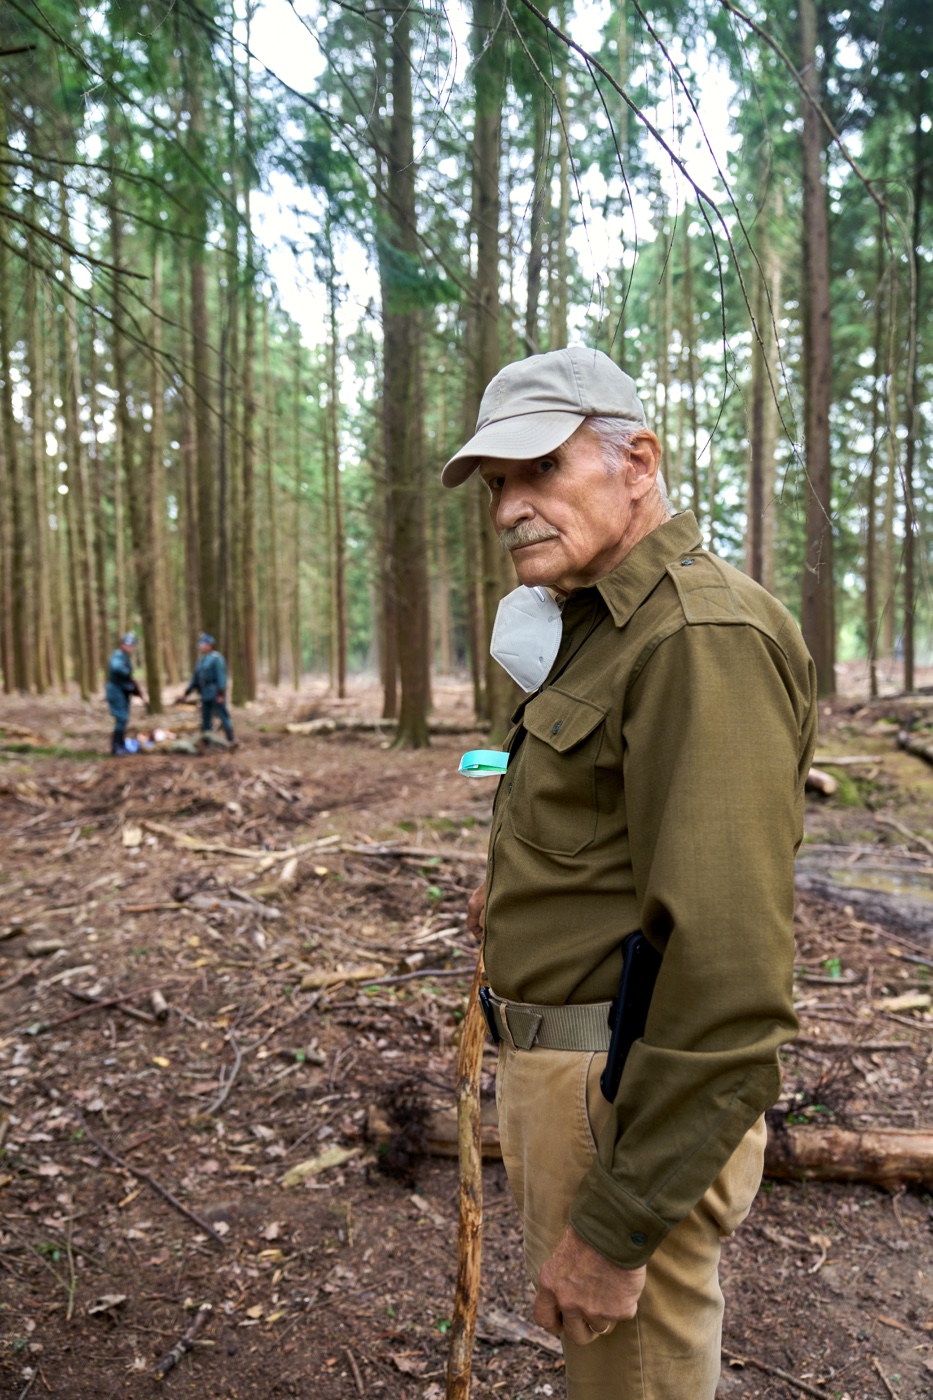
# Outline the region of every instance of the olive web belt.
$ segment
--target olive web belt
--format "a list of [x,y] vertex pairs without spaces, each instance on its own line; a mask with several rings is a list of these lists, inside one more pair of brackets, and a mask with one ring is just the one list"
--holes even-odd
[[514,1002],[498,997],[490,991],[486,999],[491,1033],[517,1050],[536,1048],[576,1051],[608,1052],[610,1041],[609,1015],[611,1002],[581,1004],[543,1005]]

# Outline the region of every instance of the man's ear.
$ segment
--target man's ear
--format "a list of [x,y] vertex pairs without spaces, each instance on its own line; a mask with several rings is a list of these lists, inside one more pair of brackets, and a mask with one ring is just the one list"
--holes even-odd
[[646,495],[656,483],[661,461],[661,445],[656,435],[648,429],[641,429],[634,436],[627,449],[626,475],[629,487],[636,499],[640,499]]

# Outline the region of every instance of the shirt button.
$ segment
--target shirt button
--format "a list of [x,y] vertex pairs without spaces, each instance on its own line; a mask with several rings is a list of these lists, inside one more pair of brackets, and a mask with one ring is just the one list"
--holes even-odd
[[681,561],[681,567],[687,567],[692,566],[695,562],[692,558],[688,558]]
[[552,734],[557,734],[562,726],[562,720],[558,720],[552,727]]
[[508,784],[507,789],[507,793],[511,793],[513,785],[512,781],[511,780]]
[[637,1246],[644,1246],[647,1242],[647,1236],[642,1232],[636,1231],[631,1233],[630,1238],[631,1242]]

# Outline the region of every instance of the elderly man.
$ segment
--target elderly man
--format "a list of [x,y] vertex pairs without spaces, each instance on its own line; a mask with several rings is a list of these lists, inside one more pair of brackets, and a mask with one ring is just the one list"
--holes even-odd
[[[718,1280],[720,1241],[746,1216],[761,1179],[765,1135],[763,1113],[779,1095],[778,1047],[792,1037],[793,859],[802,834],[804,782],[816,735],[814,674],[799,632],[786,610],[757,584],[704,550],[693,514],[671,515],[659,477],[661,446],[648,427],[633,381],[601,353],[575,346],[506,366],[484,392],[476,434],[444,468],[443,483],[456,487],[478,470],[489,491],[491,519],[523,585],[501,607],[492,650],[530,694],[516,712],[507,745],[511,757],[495,798],[486,884],[470,901],[470,926],[483,933],[492,1029],[501,1040],[497,1084],[503,1156],[524,1223],[526,1261],[537,1288],[534,1317],[563,1340],[569,1400],[712,1400],[720,1373],[722,1298]],[[629,939],[640,930],[659,969],[625,1013],[644,1017],[610,1103],[599,1086],[609,1044],[608,1019]]]
[[235,739],[232,723],[225,699],[227,676],[225,657],[216,649],[214,636],[203,632],[199,635],[198,648],[199,656],[190,682],[176,703],[182,703],[192,691],[199,691],[202,711],[202,734],[211,734],[215,714],[219,719],[228,743],[233,746]]
[[133,676],[133,653],[138,645],[135,632],[126,632],[109,658],[105,695],[114,723],[111,745],[111,755],[120,756],[126,753],[126,728],[129,717],[131,697],[146,699]]

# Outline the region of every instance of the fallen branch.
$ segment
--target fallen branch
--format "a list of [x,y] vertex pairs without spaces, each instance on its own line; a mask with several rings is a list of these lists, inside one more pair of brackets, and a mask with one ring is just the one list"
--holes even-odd
[[791,1050],[797,1045],[829,1051],[857,1050],[874,1053],[916,1049],[915,1043],[908,1041],[821,1040],[813,1037],[799,1036],[784,1049]]
[[503,1309],[487,1308],[477,1323],[476,1334],[484,1340],[497,1344],[504,1342],[513,1344],[526,1343],[540,1348],[556,1356],[562,1356],[562,1347],[560,1339],[522,1317],[507,1313]]
[[424,968],[402,974],[397,974],[367,981],[365,986],[381,986],[402,983],[427,977],[464,977],[468,974],[467,969],[443,968]]
[[885,1375],[876,1357],[871,1356],[870,1359],[872,1365],[892,1400],[900,1400],[898,1393],[893,1387]]
[[222,1248],[226,1248],[226,1243],[222,1236],[205,1220],[181,1202],[149,1173],[133,1166],[115,1153],[94,1134],[77,1105],[73,1105],[77,1117],[87,1137],[106,1157],[116,1165],[147,1185],[178,1212],[187,1218],[210,1237]]
[[839,767],[871,765],[882,761],[883,755],[832,756],[825,756],[815,755],[813,760],[816,765],[823,765]]
[[365,1387],[359,1367],[353,1352],[350,1348],[346,1348],[345,1352],[353,1377],[358,1394],[361,1396],[365,1396]]
[[154,1379],[162,1380],[181,1360],[185,1354],[193,1349],[194,1342],[205,1322],[212,1312],[212,1304],[204,1303],[199,1308],[190,1326],[185,1334],[159,1363],[154,1372]]
[[[318,718],[306,721],[286,723],[285,729],[289,734],[303,736],[327,735],[339,732],[362,733],[393,733],[398,725],[395,719],[372,719],[348,716]],[[456,735],[489,731],[489,722],[472,719],[459,721],[449,719],[433,718],[428,720],[428,732],[437,735]]]
[[457,1115],[460,1170],[458,1248],[458,1267],[447,1370],[446,1400],[469,1400],[472,1358],[480,1285],[483,1204],[480,1087],[483,1048],[486,1029],[478,998],[483,972],[482,954],[478,958],[466,1012],[462,1025],[460,1046]]
[[28,978],[29,976],[36,975],[37,970],[32,966],[26,966],[21,971],[0,984],[0,994],[12,989]]
[[126,1007],[123,1003],[149,994],[150,989],[135,991],[105,999],[97,999],[86,993],[67,987],[62,987],[67,993],[86,1004],[76,1010],[49,1022],[41,1022],[31,1029],[31,1034],[42,1034],[71,1022],[93,1011],[117,1007],[127,1014],[151,1024],[155,1024],[155,1017],[147,1013]]
[[163,824],[142,819],[140,825],[148,831],[168,838],[186,849],[200,853],[227,855],[232,858],[256,861],[258,870],[268,869],[272,865],[307,851],[323,849],[340,840],[338,835],[272,852],[256,848],[238,848],[219,843],[201,841]]
[[211,1105],[191,1121],[197,1122],[210,1117],[221,1109],[228,1098],[242,1063],[242,1052],[237,1042],[231,1037],[235,1058],[229,1077],[223,1083],[221,1092]]
[[386,968],[380,962],[355,967],[330,969],[320,969],[308,972],[302,977],[299,988],[302,991],[317,990],[345,983],[373,982],[384,974]]
[[[72,1017],[80,1015],[85,1011],[116,1005],[119,1011],[129,1017],[150,1024],[155,1024],[157,1019],[154,1015],[124,1004],[125,1000],[132,999],[136,994],[129,994],[129,997],[121,997],[110,999],[101,999],[93,996],[89,993],[67,986],[63,986],[63,990],[75,999],[86,1004],[82,1011],[72,1013]],[[148,993],[139,993],[140,997]]]
[[838,789],[838,780],[831,775],[816,767],[810,767],[805,782],[805,788],[818,791],[827,796],[833,796]]
[[885,815],[875,814],[874,819],[876,824],[895,830],[913,844],[919,845],[925,851],[933,857],[933,842],[913,831],[895,818]]
[[433,860],[467,861],[487,863],[488,858],[486,852],[426,848],[392,845],[364,845],[360,846],[343,844],[338,849],[343,853],[360,855],[372,858],[410,858],[422,860],[427,863]]
[[819,1400],[833,1400],[829,1393],[795,1377],[779,1368],[770,1365],[755,1358],[741,1356],[722,1347],[722,1354],[730,1360],[743,1365],[749,1365],[769,1375],[782,1380],[792,1387]]
[[258,859],[269,853],[253,848],[234,848],[221,843],[204,842],[160,823],[144,820],[139,824],[150,832],[167,837],[185,848],[199,853],[222,854],[237,858]]

